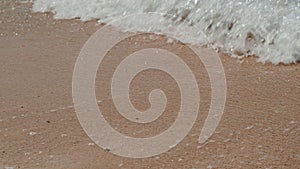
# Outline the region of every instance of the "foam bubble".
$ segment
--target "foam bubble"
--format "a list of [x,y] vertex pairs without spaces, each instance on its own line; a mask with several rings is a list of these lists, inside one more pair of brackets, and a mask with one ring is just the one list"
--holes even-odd
[[300,60],[300,0],[278,0],[274,1],[266,0],[226,0],[222,1],[218,0],[146,0],[75,0],[36,0],[32,10],[42,12],[51,12],[55,13],[55,18],[60,19],[68,19],[80,17],[81,20],[85,21],[93,19],[101,19],[98,21],[106,23],[121,16],[137,13],[156,12],[167,14],[164,20],[157,20],[157,18],[149,18],[146,23],[144,20],[139,20],[138,16],[114,25],[121,27],[125,31],[133,31],[152,32],[160,34],[171,34],[186,43],[195,44],[207,45],[213,48],[218,49],[235,57],[243,57],[251,55],[255,55],[259,57],[259,62],[271,62],[275,64],[282,63],[293,63]]

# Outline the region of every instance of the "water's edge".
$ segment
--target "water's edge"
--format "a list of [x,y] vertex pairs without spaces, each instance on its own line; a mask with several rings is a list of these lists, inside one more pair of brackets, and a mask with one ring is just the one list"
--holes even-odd
[[[109,23],[117,18],[121,16],[132,16],[114,25],[120,27],[125,31],[129,31],[152,32],[162,34],[168,34],[172,33],[172,36],[185,43],[207,45],[212,48],[218,49],[224,53],[239,58],[254,55],[259,57],[258,61],[263,63],[268,62],[275,64],[283,63],[288,64],[300,61],[300,0],[279,0],[275,1],[263,0],[248,0],[242,2],[238,0],[227,0],[223,1],[215,0],[210,1],[202,0],[151,0],[147,1],[137,0],[107,1],[109,0],[36,0],[33,6],[33,11],[38,12],[54,12],[56,19],[66,19],[79,18],[83,21],[87,21],[93,19],[98,19],[103,23]],[[148,13],[150,12],[163,13],[165,17],[163,20],[153,17],[146,22],[137,15],[132,15],[138,13]]]

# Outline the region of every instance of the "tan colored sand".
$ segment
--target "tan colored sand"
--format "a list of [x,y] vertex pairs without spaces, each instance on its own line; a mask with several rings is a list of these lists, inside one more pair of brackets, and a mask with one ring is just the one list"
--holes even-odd
[[168,49],[181,56],[191,66],[200,85],[201,101],[201,108],[197,122],[191,132],[179,145],[168,152],[155,157],[144,159],[129,159],[116,156],[94,145],[85,133],[77,120],[72,101],[72,75],[75,62],[80,50],[85,42],[100,26],[96,26],[94,22],[83,23],[75,20],[53,20],[51,14],[30,14],[30,4],[18,3],[14,1],[0,1],[1,11],[0,68],[0,167],[11,166],[15,168],[171,168],[280,168],[292,169],[300,167],[300,65],[284,65],[274,66],[270,64],[262,65],[251,58],[240,61],[221,54],[221,59],[226,73],[228,92],[225,113],[217,130],[208,143],[201,147],[197,142],[198,136],[209,107],[211,90],[207,74],[201,62],[182,44],[167,44],[163,37],[147,43],[142,39],[144,35],[122,41],[108,56],[104,67],[98,73],[96,84],[97,88],[96,92],[98,99],[103,101],[99,106],[105,110],[105,118],[119,131],[130,136],[141,137],[154,135],[168,128],[176,117],[176,113],[180,102],[178,89],[175,82],[167,75],[158,71],[145,71],[133,81],[131,91],[131,98],[135,106],[141,110],[147,109],[149,105],[147,99],[149,91],[155,88],[162,88],[168,97],[168,105],[164,115],[152,124],[142,125],[135,125],[121,117],[115,110],[108,90],[109,74],[122,55],[144,47],[162,47]]

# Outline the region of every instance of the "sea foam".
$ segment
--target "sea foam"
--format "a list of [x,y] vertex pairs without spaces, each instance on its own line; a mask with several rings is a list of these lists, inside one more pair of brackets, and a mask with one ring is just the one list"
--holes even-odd
[[[124,31],[131,31],[152,32],[160,34],[172,35],[184,43],[206,45],[210,47],[239,58],[252,55],[259,57],[259,62],[272,62],[273,64],[284,63],[295,63],[300,60],[300,0],[199,0],[87,0],[36,0],[33,6],[33,10],[37,12],[54,12],[56,19],[66,19],[79,18],[84,21],[95,19],[99,19],[99,22],[107,23],[121,16],[125,16],[130,15],[134,17],[119,22],[116,26],[122,27]],[[165,16],[163,20],[153,17],[146,21],[138,18],[137,13],[150,13],[152,12],[161,13]],[[172,27],[172,32],[169,28]]]

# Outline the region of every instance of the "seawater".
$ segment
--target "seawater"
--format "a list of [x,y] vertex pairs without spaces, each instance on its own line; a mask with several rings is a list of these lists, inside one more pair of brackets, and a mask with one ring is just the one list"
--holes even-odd
[[[254,55],[258,57],[260,62],[270,62],[274,64],[283,63],[295,63],[300,60],[300,0],[35,0],[33,7],[33,11],[38,12],[54,12],[56,19],[66,19],[79,18],[83,21],[95,19],[99,19],[99,22],[108,23],[122,16],[135,16],[122,21],[115,25],[126,31],[151,32],[161,34],[170,34],[177,39],[185,43],[200,45],[205,45],[231,55],[239,58]],[[151,16],[145,25],[145,20],[139,19],[138,15],[133,15],[140,13],[151,13],[153,12],[160,13],[165,16],[163,20]]]

